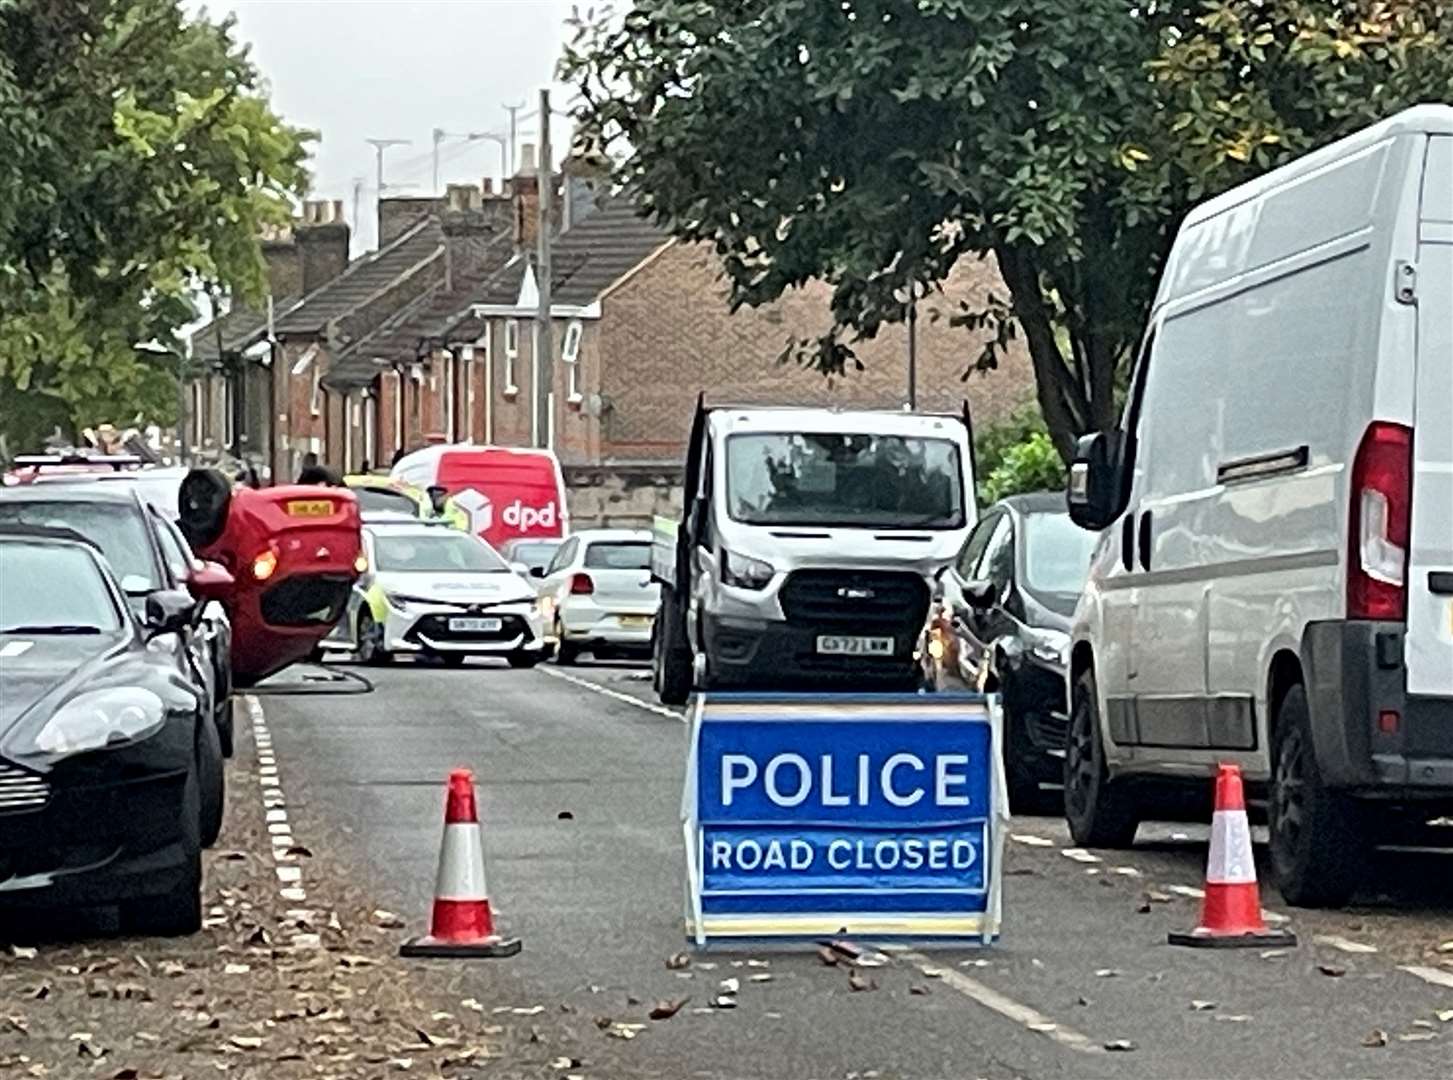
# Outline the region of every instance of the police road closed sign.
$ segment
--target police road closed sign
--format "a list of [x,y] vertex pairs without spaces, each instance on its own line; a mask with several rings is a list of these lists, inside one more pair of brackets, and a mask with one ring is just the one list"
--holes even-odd
[[998,866],[1007,811],[999,768],[997,711],[981,696],[943,694],[842,696],[706,695],[697,702],[683,811],[688,862],[688,930],[699,943],[731,938],[816,937],[844,932],[882,937],[991,941],[999,928]]

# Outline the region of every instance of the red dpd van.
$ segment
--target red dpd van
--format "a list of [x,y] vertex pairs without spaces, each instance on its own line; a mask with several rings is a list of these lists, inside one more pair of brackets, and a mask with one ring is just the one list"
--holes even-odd
[[568,533],[568,515],[563,477],[557,456],[549,450],[458,444],[427,447],[406,455],[391,469],[391,479],[422,491],[434,486],[443,487],[469,518],[471,529],[496,548],[508,540],[525,537],[558,538]]

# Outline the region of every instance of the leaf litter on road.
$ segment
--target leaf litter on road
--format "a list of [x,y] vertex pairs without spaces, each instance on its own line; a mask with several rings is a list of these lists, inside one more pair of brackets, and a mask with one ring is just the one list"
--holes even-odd
[[679,999],[658,1001],[648,1014],[649,1019],[656,1021],[670,1020],[691,1000],[688,996]]

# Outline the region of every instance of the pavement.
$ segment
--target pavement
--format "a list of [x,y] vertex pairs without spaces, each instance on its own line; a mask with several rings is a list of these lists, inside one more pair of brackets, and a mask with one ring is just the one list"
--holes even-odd
[[[684,950],[679,810],[687,731],[680,713],[652,703],[643,669],[619,664],[517,671],[473,661],[461,670],[409,665],[360,672],[375,684],[369,695],[260,696],[297,839],[332,860],[373,905],[400,913],[409,925],[396,938],[423,931],[435,872],[445,777],[454,766],[470,766],[478,778],[492,901],[502,925],[525,942],[513,960],[396,962],[398,973],[509,1028],[509,1056],[492,1061],[487,1075],[743,1078],[993,1077],[1070,1078],[1448,1077],[1453,1052],[1453,855],[1386,852],[1367,865],[1367,892],[1346,912],[1286,910],[1272,889],[1262,891],[1272,919],[1301,935],[1298,949],[1203,952],[1170,948],[1165,932],[1194,926],[1206,847],[1203,825],[1151,824],[1131,852],[1084,852],[1070,847],[1062,821],[1016,818],[1006,861],[1004,938],[992,949],[894,953],[886,966],[861,970],[825,965],[814,951],[693,951],[689,968],[673,970],[666,961]],[[654,1004],[689,999],[670,1020],[647,1020]],[[738,980],[734,1009],[712,1007],[728,978]]]

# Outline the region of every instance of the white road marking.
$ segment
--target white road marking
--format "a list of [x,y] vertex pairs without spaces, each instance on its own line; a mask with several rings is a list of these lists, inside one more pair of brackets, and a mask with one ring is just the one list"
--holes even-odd
[[1103,1052],[1103,1047],[1079,1031],[1055,1021],[1029,1006],[1020,1003],[957,970],[941,968],[924,955],[913,951],[903,951],[898,954],[913,964],[921,973],[935,972],[933,977],[984,1007],[1066,1047],[1084,1053],[1096,1054]]
[[686,714],[669,708],[641,700],[624,693],[605,687],[585,679],[550,668],[539,667],[534,670],[548,676],[567,682],[610,698],[682,723],[688,722]]
[[1422,966],[1409,966],[1400,966],[1400,969],[1430,984],[1447,988],[1453,988],[1453,972]]
[[[262,707],[256,696],[248,696],[243,699],[252,724],[253,741],[257,754],[259,782],[267,827],[276,864],[275,871],[279,884],[278,896],[295,907],[307,901],[302,871],[289,851],[295,844],[288,817],[270,734]],[[294,947],[318,947],[318,935],[301,933],[292,936]]]

